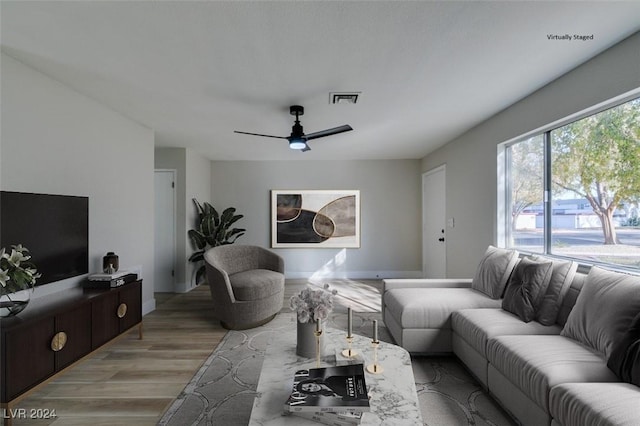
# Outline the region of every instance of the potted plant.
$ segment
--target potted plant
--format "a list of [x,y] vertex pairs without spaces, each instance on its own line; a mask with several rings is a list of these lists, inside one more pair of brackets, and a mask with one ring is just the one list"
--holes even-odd
[[13,246],[9,255],[3,247],[0,251],[0,317],[6,317],[16,315],[26,308],[37,279],[41,277],[36,268],[35,264],[29,261],[31,257],[28,249],[20,244]]
[[[240,236],[244,235],[246,229],[238,228],[232,228],[232,225],[244,216],[235,214],[236,209],[232,207],[227,208],[220,215],[212,205],[206,202],[201,204],[194,197],[193,201],[198,212],[198,224],[197,229],[192,229],[187,232],[196,250],[188,259],[191,262],[199,262],[204,260],[204,254],[209,248],[234,243]],[[199,284],[202,278],[206,273],[206,268],[204,264],[196,270],[196,283]]]

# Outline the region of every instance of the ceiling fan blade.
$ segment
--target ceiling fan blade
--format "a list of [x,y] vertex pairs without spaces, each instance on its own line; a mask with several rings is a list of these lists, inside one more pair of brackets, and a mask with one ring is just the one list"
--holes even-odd
[[323,137],[329,136],[340,133],[353,130],[351,126],[347,125],[341,126],[316,132],[304,135],[304,139],[309,140],[315,139]]
[[258,136],[266,137],[283,139],[287,139],[287,137],[277,136],[262,134],[253,133],[238,131],[234,131],[235,133],[251,135]]
[[311,149],[308,144],[307,145],[306,143],[304,148],[299,151],[303,152],[310,151]]

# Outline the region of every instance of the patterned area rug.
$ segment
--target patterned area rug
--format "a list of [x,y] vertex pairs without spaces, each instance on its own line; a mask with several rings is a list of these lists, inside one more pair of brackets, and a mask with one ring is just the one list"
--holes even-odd
[[[196,425],[229,426],[244,426],[248,424],[264,354],[272,332],[287,332],[281,329],[283,323],[292,323],[295,319],[288,321],[281,316],[293,316],[284,310],[277,319],[261,327],[249,330],[228,332],[222,341],[165,414],[158,424],[176,426]],[[510,419],[466,371],[455,357],[411,357],[424,425],[470,425],[514,425]],[[393,342],[382,322],[380,312],[354,313],[354,332],[372,338],[372,320],[377,318],[379,325],[379,339],[389,342]],[[341,309],[331,315],[329,326],[346,330],[346,314]],[[294,333],[295,327],[288,327]]]

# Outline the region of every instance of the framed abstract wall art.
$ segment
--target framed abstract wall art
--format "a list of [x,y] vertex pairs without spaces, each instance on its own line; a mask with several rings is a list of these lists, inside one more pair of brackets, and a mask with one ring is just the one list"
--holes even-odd
[[313,248],[360,248],[360,192],[356,190],[271,190],[272,227],[271,232],[273,248],[292,248],[296,247]]

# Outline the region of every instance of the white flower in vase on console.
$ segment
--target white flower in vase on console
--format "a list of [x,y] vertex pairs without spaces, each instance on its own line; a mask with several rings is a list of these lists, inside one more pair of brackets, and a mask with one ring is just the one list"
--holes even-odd
[[28,303],[36,281],[42,275],[37,272],[35,265],[29,261],[31,257],[28,249],[20,244],[12,246],[11,254],[6,253],[5,248],[0,249],[0,317],[16,315],[24,309]]

